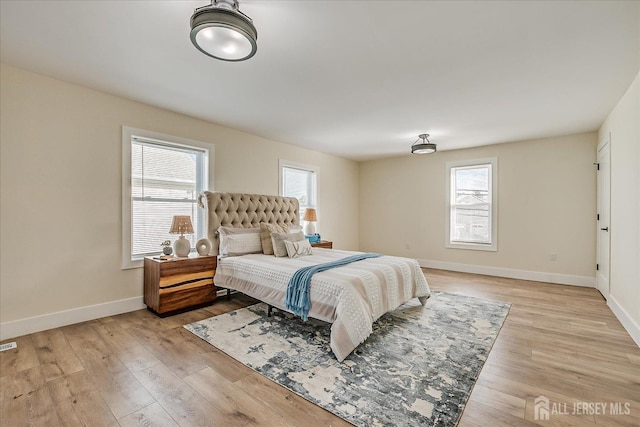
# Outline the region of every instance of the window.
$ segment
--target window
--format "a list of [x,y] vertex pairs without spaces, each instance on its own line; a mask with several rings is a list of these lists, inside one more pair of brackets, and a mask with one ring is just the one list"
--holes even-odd
[[168,234],[174,215],[190,215],[195,234],[185,236],[194,248],[197,239],[204,237],[204,213],[197,207],[197,197],[200,192],[208,188],[209,150],[205,144],[163,135],[153,135],[149,132],[123,127],[123,268],[133,268],[142,266],[143,257],[161,253],[161,243],[166,240],[174,241],[178,236]]
[[447,162],[447,204],[448,208],[447,223],[447,236],[446,247],[468,249],[496,251],[497,247],[497,158],[489,158],[469,161]]
[[306,208],[317,208],[317,196],[318,192],[317,185],[319,169],[317,167],[280,160],[279,164],[280,168],[280,196],[293,197],[299,199],[300,209],[300,219],[302,220]]

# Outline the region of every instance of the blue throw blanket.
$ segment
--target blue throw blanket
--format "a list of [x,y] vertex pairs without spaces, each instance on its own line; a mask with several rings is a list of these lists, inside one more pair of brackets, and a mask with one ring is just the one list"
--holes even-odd
[[381,254],[373,253],[361,253],[338,260],[326,263],[301,268],[294,273],[288,284],[285,302],[286,309],[301,317],[304,321],[308,320],[308,314],[311,306],[310,295],[310,287],[312,276],[316,273],[339,267],[361,260],[383,256]]

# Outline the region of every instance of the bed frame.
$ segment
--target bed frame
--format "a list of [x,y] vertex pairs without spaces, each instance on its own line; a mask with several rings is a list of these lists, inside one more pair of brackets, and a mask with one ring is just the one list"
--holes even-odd
[[207,237],[212,243],[209,255],[219,255],[219,242],[218,227],[223,226],[248,228],[259,227],[261,222],[290,226],[291,225],[299,225],[299,203],[296,198],[288,197],[263,195],[204,191],[199,195],[198,204],[205,209],[205,214]]

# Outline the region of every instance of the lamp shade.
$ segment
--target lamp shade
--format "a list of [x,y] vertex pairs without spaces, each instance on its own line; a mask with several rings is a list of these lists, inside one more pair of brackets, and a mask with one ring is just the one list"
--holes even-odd
[[317,221],[317,216],[316,209],[312,208],[307,208],[304,215],[303,220],[308,221]]
[[175,215],[173,219],[170,231],[168,231],[172,234],[193,234],[194,232],[190,217],[191,216],[185,216]]
[[428,140],[429,134],[421,134],[416,142],[411,146],[411,150],[412,154],[428,154],[436,152],[437,148],[436,144],[432,143]]
[[195,47],[203,53],[214,58],[226,61],[242,61],[250,58],[257,52],[257,31],[251,19],[238,10],[238,0],[213,0],[211,5],[196,9],[191,19],[191,31],[190,38]]

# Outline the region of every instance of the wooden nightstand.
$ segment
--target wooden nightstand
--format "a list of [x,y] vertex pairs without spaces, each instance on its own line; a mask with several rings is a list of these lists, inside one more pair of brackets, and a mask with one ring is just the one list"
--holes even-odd
[[310,245],[313,247],[323,248],[332,249],[333,244],[332,241],[320,240],[319,242],[311,243]]
[[213,281],[217,264],[217,256],[205,256],[203,257],[175,258],[170,260],[162,260],[146,257],[144,261],[144,302],[149,310],[159,315],[166,315],[176,312],[212,304],[216,297],[216,288]]

